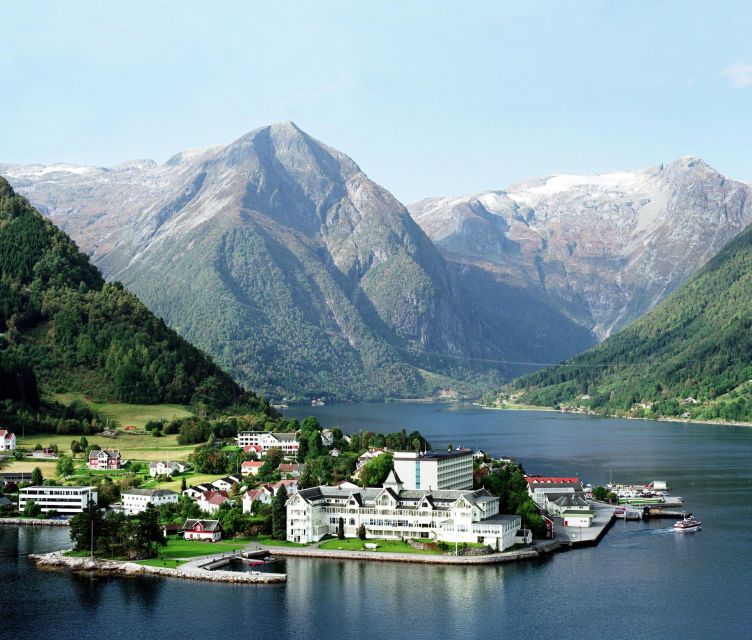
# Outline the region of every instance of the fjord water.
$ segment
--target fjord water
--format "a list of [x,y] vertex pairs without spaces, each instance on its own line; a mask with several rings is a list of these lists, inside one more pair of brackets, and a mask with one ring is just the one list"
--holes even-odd
[[107,637],[165,639],[193,637],[302,639],[327,638],[526,638],[547,635],[563,638],[751,638],[749,611],[752,586],[752,428],[605,419],[540,412],[485,411],[472,406],[408,403],[332,406],[289,410],[291,416],[317,415],[323,423],[350,431],[361,428],[377,431],[421,430],[438,449],[448,443],[481,448],[494,455],[514,455],[530,473],[576,475],[596,484],[613,480],[642,482],[664,478],[703,523],[703,530],[694,534],[674,534],[670,521],[617,523],[597,547],[558,554],[544,560],[496,567],[460,568],[341,561],[287,560],[287,585],[255,587],[148,578],[107,578],[39,571],[24,556],[31,552],[57,549],[69,544],[65,528],[0,527],[1,578],[6,601],[0,638],[82,638],[105,633]]

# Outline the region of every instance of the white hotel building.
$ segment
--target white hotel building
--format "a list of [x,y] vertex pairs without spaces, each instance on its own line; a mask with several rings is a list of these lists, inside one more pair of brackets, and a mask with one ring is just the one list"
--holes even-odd
[[79,513],[88,505],[89,500],[97,502],[97,490],[93,487],[53,486],[33,486],[19,490],[19,511],[23,511],[26,502],[32,501],[39,506],[44,513],[55,510],[62,515],[67,515]]
[[393,457],[394,469],[398,477],[402,479],[404,488],[410,490],[471,490],[473,486],[473,452],[469,449],[456,449],[443,452],[394,452]]
[[287,540],[293,542],[316,542],[327,534],[336,534],[340,517],[344,522],[345,537],[356,537],[359,526],[364,525],[368,537],[388,539],[423,539],[447,543],[462,542],[484,543],[495,550],[501,551],[514,545],[515,533],[521,526],[521,517],[499,514],[499,500],[484,489],[475,490],[406,490],[393,470],[381,488],[352,489],[324,486],[300,490],[287,500]]
[[239,447],[253,446],[260,446],[263,454],[272,449],[280,449],[285,455],[292,456],[297,454],[299,447],[299,443],[296,439],[296,433],[291,433],[260,431],[242,431],[237,434],[236,440]]

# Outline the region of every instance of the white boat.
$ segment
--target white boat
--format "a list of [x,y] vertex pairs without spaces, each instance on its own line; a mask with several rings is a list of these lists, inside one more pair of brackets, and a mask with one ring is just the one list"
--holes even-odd
[[678,532],[690,532],[700,530],[702,522],[697,520],[691,515],[687,516],[685,513],[681,521],[676,522],[673,526]]

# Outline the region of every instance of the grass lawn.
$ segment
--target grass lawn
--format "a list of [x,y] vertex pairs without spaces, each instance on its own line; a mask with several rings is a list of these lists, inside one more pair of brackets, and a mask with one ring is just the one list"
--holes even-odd
[[291,542],[284,540],[278,540],[274,539],[270,536],[264,535],[253,537],[248,539],[250,543],[257,543],[262,545],[292,547],[304,547],[309,546],[308,544]]
[[238,538],[223,540],[214,543],[177,538],[175,539],[170,539],[167,545],[159,548],[159,553],[166,559],[183,559],[237,551],[244,549],[252,540],[248,538]]
[[138,564],[157,567],[172,568],[172,570],[185,562],[181,560],[171,559],[166,559],[152,558],[154,559],[149,559],[136,562]]
[[222,477],[222,474],[203,474],[187,472],[178,476],[169,481],[158,482],[153,478],[149,478],[142,483],[141,488],[145,488],[149,489],[154,488],[173,490],[179,492],[181,489],[182,479],[185,478],[187,486],[190,486],[216,480]]
[[64,405],[68,405],[77,400],[85,402],[104,419],[108,419],[117,422],[121,428],[128,426],[144,427],[149,420],[171,419],[187,417],[194,415],[190,408],[182,405],[169,404],[146,405],[122,403],[99,403],[85,397],[79,393],[64,393],[62,394],[53,394],[54,399]]
[[[440,551],[415,549],[406,543],[398,540],[368,539],[364,541],[357,538],[348,538],[343,540],[335,539],[324,542],[319,545],[319,549],[330,550],[364,551],[377,553],[382,552],[400,553],[421,554],[440,554]],[[379,545],[375,551],[364,548],[364,543],[374,543]]]

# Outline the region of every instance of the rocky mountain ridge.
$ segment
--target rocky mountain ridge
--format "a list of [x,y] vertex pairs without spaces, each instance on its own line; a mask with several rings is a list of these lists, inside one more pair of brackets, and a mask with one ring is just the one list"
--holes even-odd
[[409,207],[412,215],[451,263],[474,264],[509,282],[524,286],[602,338],[644,314],[703,265],[752,220],[751,185],[725,178],[697,157],[683,157],[671,163],[638,171],[625,171],[586,176],[561,175],[527,181],[500,191],[490,191],[461,197],[426,199]]

